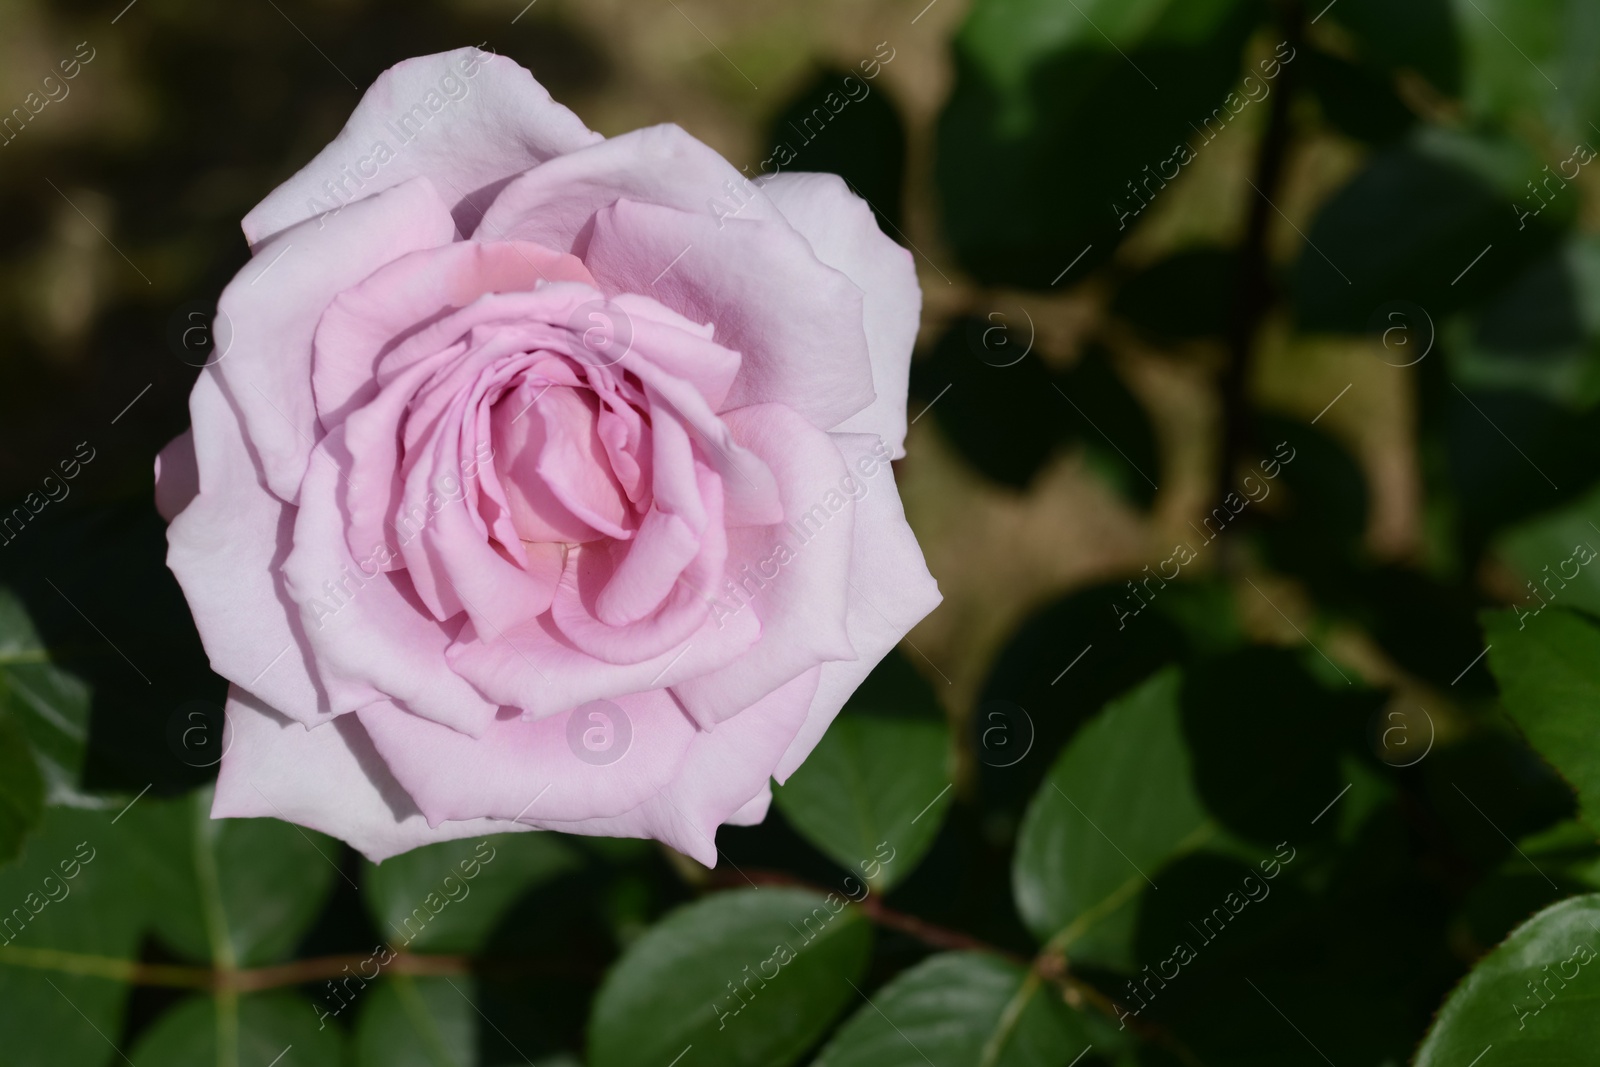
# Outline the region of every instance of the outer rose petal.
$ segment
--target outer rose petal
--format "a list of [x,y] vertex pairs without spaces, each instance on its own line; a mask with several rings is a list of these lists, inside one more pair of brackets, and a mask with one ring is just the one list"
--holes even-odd
[[864,321],[877,400],[833,429],[843,432],[875,433],[884,439],[896,459],[905,456],[907,389],[910,362],[919,324],[921,296],[911,253],[882,234],[867,203],[851,193],[841,178],[831,174],[785,173],[762,182],[762,187],[790,223],[806,238],[820,261],[844,273],[865,294]]
[[[430,178],[450,204],[460,232],[469,233],[504,181],[545,161],[600,141],[570,110],[554,102],[529,72],[510,60],[465,48],[404,61],[382,73],[364,95],[340,134],[307,165],[271,193],[245,217],[242,227],[253,246],[286,229],[354,197],[366,196],[420,176]],[[467,88],[455,101],[449,101],[450,86],[442,83],[450,78]],[[385,163],[374,159],[374,148],[382,142],[394,155]],[[336,198],[327,188],[329,181],[343,190]],[[411,123],[403,129],[398,124],[410,115]],[[369,164],[376,173],[362,173]]]
[[675,778],[696,735],[695,727],[666,692],[660,690],[620,697],[613,702],[629,717],[629,747],[611,764],[593,764],[580,759],[568,742],[569,713],[528,721],[514,714],[496,720],[480,739],[470,737],[387,704],[375,704],[357,713],[387,764],[432,823],[486,816],[542,824],[546,820],[618,815],[638,805]]
[[608,292],[647,292],[667,306],[693,320],[716,324],[716,342],[740,352],[744,359],[725,404],[731,408],[775,401],[799,412],[821,429],[830,429],[873,403],[873,368],[863,324],[863,294],[847,276],[818,260],[807,241],[785,222],[711,218],[705,214],[621,200],[598,212],[585,256],[590,271]]
[[226,708],[230,743],[222,761],[211,812],[212,818],[273,817],[307,826],[344,840],[375,862],[422,845],[458,838],[534,828],[510,821],[486,819],[445,822],[433,828],[391,775],[355,716],[344,716],[310,731],[233,689]]
[[244,418],[247,436],[258,454],[269,486],[281,498],[294,503],[313,444],[320,435],[311,382],[313,336],[321,315],[336,295],[405,253],[445,244],[454,236],[454,223],[428,181],[417,179],[356,203],[336,217],[300,224],[263,245],[254,259],[230,282],[219,302],[218,317],[230,324],[230,345],[214,367]]
[[589,222],[600,210],[621,199],[703,213],[708,217],[731,214],[743,219],[781,221],[783,217],[759,189],[716,152],[675,125],[657,125],[614,137],[531,170],[506,186],[485,213],[474,240],[531,240],[553,249],[582,255]]
[[[850,566],[848,626],[849,638],[859,657],[854,661],[823,663],[821,681],[806,721],[773,772],[782,784],[812,751],[845,702],[871,671],[913,626],[938,606],[942,599],[906,519],[889,470],[883,470],[868,479],[869,488],[855,508],[856,529]],[[863,477],[865,461],[879,462],[870,454],[870,438],[863,435],[833,435],[854,472]]]
[[816,429],[791,410],[776,404],[737,409],[722,416],[738,440],[772,468],[782,490],[784,525],[731,531],[725,584],[702,591],[719,599],[712,607],[713,622],[729,627],[751,613],[761,620],[762,634],[755,647],[718,671],[690,677],[674,686],[674,692],[700,723],[716,723],[739,716],[768,693],[822,662],[855,657],[847,632],[847,590],[855,506],[842,490],[848,471],[834,436]]
[[199,493],[198,461],[195,452],[193,431],[189,428],[167,444],[156,457],[154,468],[156,507],[159,514],[170,523]]
[[698,734],[675,780],[661,792],[633,810],[614,818],[594,818],[572,823],[536,820],[543,828],[583,834],[657,839],[713,868],[719,855],[713,840],[719,824],[750,818],[762,801],[772,769],[804,720],[818,682],[818,670],[809,671],[791,681],[736,717]]
[[[288,595],[279,572],[289,549],[295,509],[268,492],[241,430],[238,417],[218,386],[214,369],[202,372],[189,399],[199,492],[168,528],[168,564],[183,589],[213,669],[241,688],[310,725],[326,720],[329,702],[311,667],[310,648],[300,622],[298,609]],[[182,438],[164,450],[163,469],[174,467],[168,455]]]

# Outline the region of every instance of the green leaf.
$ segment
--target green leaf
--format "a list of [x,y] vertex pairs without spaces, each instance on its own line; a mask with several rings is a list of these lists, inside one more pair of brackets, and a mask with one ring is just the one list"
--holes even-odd
[[46,788],[46,798],[49,803],[100,804],[99,798],[90,798],[79,790],[88,733],[90,689],[82,681],[54,666],[20,599],[11,590],[0,585],[0,704],[12,714],[30,743]]
[[38,821],[43,807],[44,785],[28,741],[16,716],[9,710],[5,695],[8,688],[6,679],[0,674],[0,865],[17,856],[24,837]]
[[1498,1067],[1528,1067],[1589,1061],[1600,1038],[1600,985],[1594,973],[1600,966],[1600,895],[1585,895],[1549,906],[1512,932],[1504,942],[1482,959],[1448,997],[1418,1054],[1415,1067],[1451,1067],[1470,1063],[1491,1049]]
[[859,872],[875,891],[884,891],[910,874],[935,839],[950,801],[949,730],[931,689],[897,651],[883,661],[856,692],[803,765],[774,794],[774,802],[798,831],[827,855],[853,873]]
[[479,1062],[473,1005],[467,998],[473,995],[473,983],[466,977],[450,979],[394,975],[384,979],[367,995],[357,1022],[354,1037],[354,1067],[474,1067]]
[[1038,356],[1027,354],[1033,346],[1033,328],[1021,310],[991,312],[986,317],[955,319],[926,354],[912,365],[911,391],[918,399],[914,406],[926,410],[961,456],[988,479],[1024,490],[1055,453],[1072,438],[1066,424],[1072,408],[1052,387],[1052,374]]
[[1587,0],[1543,0],[1534,4],[1517,0],[1453,0],[1466,58],[1463,94],[1469,110],[1477,117],[1496,119],[1514,126],[1533,118],[1542,122],[1546,136],[1566,142],[1574,139],[1596,144],[1595,135],[1587,123],[1600,120],[1600,73],[1592,59],[1600,47],[1600,10]]
[[1353,137],[1373,143],[1383,143],[1399,138],[1415,124],[1416,117],[1400,99],[1387,72],[1308,48],[1303,58],[1310,87],[1317,96],[1324,119],[1337,129]]
[[378,865],[365,864],[363,880],[367,905],[381,933],[395,948],[442,953],[472,953],[481,950],[494,927],[525,892],[581,865],[580,857],[563,839],[553,833],[518,833],[473,840],[459,840],[425,846],[391,858]]
[[1031,930],[1076,961],[1132,970],[1133,903],[1169,859],[1202,843],[1215,831],[1197,797],[1178,713],[1181,674],[1171,667],[1111,704],[1084,728],[1059,757],[1025,815],[1012,868],[1018,910]]
[[319,1020],[316,1008],[301,996],[283,991],[243,996],[197,997],[183,1002],[157,1019],[128,1055],[129,1061],[144,1067],[197,1067],[211,1063],[221,1067],[340,1067],[343,1051],[342,1032],[338,1027]]
[[1502,704],[1532,745],[1575,789],[1582,820],[1593,830],[1600,826],[1600,753],[1595,744],[1597,710],[1600,706],[1600,627],[1575,613],[1552,607],[1531,618],[1518,619],[1516,612],[1492,612],[1484,614],[1489,666],[1500,686]]
[[1518,197],[1529,197],[1529,213],[1539,205],[1522,185],[1540,171],[1537,159],[1521,143],[1428,128],[1398,147],[1377,153],[1357,175],[1323,205],[1309,227],[1293,278],[1295,309],[1300,324],[1309,329],[1359,333],[1373,329],[1373,316],[1401,299],[1422,307],[1437,325],[1450,312],[1469,308],[1485,300],[1551,247],[1578,207],[1575,193],[1553,199],[1548,210],[1522,218],[1516,208]]
[[596,998],[589,1022],[590,1067],[662,1067],[682,1055],[681,1067],[783,1067],[796,1061],[823,1033],[840,1011],[853,1000],[870,952],[871,932],[865,918],[840,897],[787,888],[763,888],[720,893],[675,911],[632,944],[611,969]]
[[0,870],[0,1034],[5,1034],[4,1060],[41,1067],[99,1065],[118,1058],[105,1037],[120,1033],[128,968],[136,950],[139,922],[138,897],[123,856],[125,824],[112,825],[112,813],[52,807],[45,810],[37,830],[26,840],[21,858]]
[[1460,40],[1450,0],[1412,0],[1401,5],[1384,0],[1341,0],[1326,11],[1330,19],[1343,25],[1356,36],[1358,48],[1366,60],[1391,68],[1416,70],[1441,91],[1452,95],[1458,92],[1461,79]]
[[277,819],[210,819],[211,789],[205,789],[171,802],[145,801],[128,816],[143,838],[138,855],[144,866],[155,930],[172,948],[189,957],[225,967],[246,967],[275,962],[288,956],[317,915],[340,873],[336,865],[343,846],[323,835]]
[[1263,105],[1245,102],[1242,89],[1231,109],[1224,102],[1245,75],[1262,72],[1239,70],[1243,46],[1258,19],[1262,6],[1243,0],[1088,0],[1070,5],[1048,0],[978,0],[955,39],[956,85],[938,124],[935,171],[944,211],[944,232],[966,267],[983,281],[1047,289],[1071,263],[1075,280],[1109,257],[1150,201],[1173,195],[1162,190],[1179,170],[1179,145],[1189,145],[1190,159],[1207,151],[1208,139],[1249,136],[1231,127],[1233,116]]
[[1600,614],[1600,535],[1600,491],[1591,492],[1567,507],[1507,530],[1498,544],[1502,555],[1509,560],[1527,584],[1513,613],[1520,616],[1539,611],[1547,604],[1579,609]]
[[902,973],[872,995],[836,1033],[816,1060],[815,1067],[924,1067],[930,1062],[946,1067],[1058,1067],[1074,1060],[1092,1044],[1083,1017],[1062,1003],[1059,992],[1022,966],[982,952],[950,952],[934,956]]

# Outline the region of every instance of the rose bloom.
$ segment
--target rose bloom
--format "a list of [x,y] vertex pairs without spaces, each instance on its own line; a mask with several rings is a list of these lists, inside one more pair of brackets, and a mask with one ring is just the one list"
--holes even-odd
[[869,208],[834,175],[787,173],[753,182],[675,125],[605,138],[589,130],[512,61],[467,49],[405,61],[379,77],[336,139],[243,219],[254,256],[220,297],[216,351],[190,396],[191,428],[157,459],[157,503],[169,520],[169,554],[214,669],[231,682],[213,817],[278,817],[336,835],[375,860],[430,842],[519,828],[654,838],[712,866],[718,826],[759,823],[771,802],[770,781],[793,774],[869,670],[941,599],[902,511],[888,460],[903,455],[907,378],[921,299],[909,253],[880,233]]

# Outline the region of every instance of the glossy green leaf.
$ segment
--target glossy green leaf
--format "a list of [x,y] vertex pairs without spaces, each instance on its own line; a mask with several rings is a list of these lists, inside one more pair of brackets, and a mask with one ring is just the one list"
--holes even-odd
[[24,837],[39,819],[43,807],[44,785],[27,738],[17,718],[9,709],[5,694],[9,687],[6,679],[0,674],[0,865],[17,856]]
[[342,1030],[319,1019],[313,1005],[302,997],[285,991],[241,996],[188,999],[162,1015],[128,1054],[129,1061],[142,1067],[269,1067],[340,1067],[343,1054]]
[[1600,530],[1600,492],[1592,492],[1567,507],[1519,525],[1504,534],[1498,546],[1525,583],[1512,614],[1528,619],[1529,623],[1548,607],[1569,607],[1600,614]]
[[948,731],[939,724],[855,716],[837,719],[804,764],[785,785],[775,790],[774,799],[791,823],[813,844],[854,874],[859,869],[874,889],[883,890],[910,873],[937,833],[948,804]]
[[1181,675],[1170,667],[1110,705],[1084,728],[1063,751],[1030,805],[1022,826],[1013,866],[1014,891],[1019,912],[1035,935],[1065,951],[1069,959],[1132,970],[1133,904],[1145,888],[1155,884],[1163,863],[1203,842],[1215,831],[1197,797],[1178,710]]
[[365,995],[354,1033],[354,1067],[475,1067],[479,1062],[476,1033],[477,1018],[469,998],[474,992],[471,978],[416,977],[392,974]]
[[36,832],[26,840],[21,858],[0,870],[0,1034],[6,1035],[0,1059],[42,1067],[87,1067],[121,1060],[107,1041],[119,1034],[127,989],[124,980],[137,947],[140,898],[123,856],[127,833],[125,821],[113,824],[114,812],[47,807]]
[[898,653],[891,653],[852,697],[812,753],[786,783],[774,790],[774,802],[799,832],[831,858],[881,892],[910,875],[937,835],[950,802],[949,731],[930,687]]
[[1556,768],[1577,793],[1581,818],[1593,829],[1600,828],[1600,751],[1594,743],[1600,719],[1600,626],[1577,614],[1553,606],[1534,616],[1518,617],[1517,612],[1494,612],[1484,615],[1489,665],[1500,687],[1503,705],[1535,750]]
[[0,586],[0,686],[0,702],[10,712],[32,746],[49,802],[99,803],[82,793],[80,786],[89,721],[89,688],[80,680],[54,666],[21,601],[11,590]]
[[1559,902],[1534,915],[1477,964],[1446,1000],[1416,1058],[1416,1067],[1452,1067],[1469,1064],[1488,1053],[1500,1067],[1541,1067],[1545,1065],[1589,1062],[1600,1039],[1600,944],[1600,895],[1586,895]]
[[1058,1067],[1074,1060],[1092,1045],[1084,1018],[1062,1002],[1059,990],[1017,964],[979,952],[951,952],[934,956],[899,975],[871,995],[829,1041],[816,1061],[816,1067],[925,1067],[928,1062],[947,1067]]
[[275,962],[288,956],[316,916],[341,872],[336,866],[344,846],[320,833],[271,818],[214,820],[210,818],[211,790],[205,789],[171,802],[145,800],[128,817],[141,836],[139,854],[150,889],[150,903],[155,932],[172,948],[193,959],[228,966],[245,967]]
[[377,865],[364,864],[365,899],[380,932],[396,950],[469,953],[481,950],[495,925],[526,891],[580,865],[578,854],[559,836],[549,833],[519,833],[438,843],[400,854]]
[[812,1045],[846,1005],[855,1000],[870,949],[871,935],[867,920],[839,895],[773,887],[720,893],[675,911],[632,944],[611,969],[596,998],[588,1025],[590,1067],[660,1067],[682,1056],[679,1067],[788,1067]]

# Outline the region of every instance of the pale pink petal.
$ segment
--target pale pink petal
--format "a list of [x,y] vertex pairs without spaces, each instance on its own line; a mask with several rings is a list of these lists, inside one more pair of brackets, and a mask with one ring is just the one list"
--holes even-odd
[[323,313],[314,338],[313,385],[318,413],[325,429],[337,424],[377,393],[376,370],[380,357],[415,332],[488,293],[533,290],[539,283],[558,280],[592,283],[593,279],[578,259],[528,243],[484,243],[459,241],[405,255],[381,268],[355,286],[338,294]]
[[259,457],[270,489],[282,498],[294,503],[311,449],[321,434],[312,392],[312,340],[319,319],[335,296],[401,255],[450,242],[455,230],[446,207],[426,180],[416,179],[354,204],[335,218],[304,223],[285,231],[260,247],[256,256],[230,283],[219,300],[218,319],[229,324],[230,344],[214,366],[230,396],[244,417],[246,432]]
[[623,200],[598,211],[584,259],[591,272],[606,291],[645,293],[694,321],[715,323],[717,343],[742,353],[740,370],[726,399],[727,408],[778,401],[801,413],[821,430],[834,427],[874,402],[873,367],[863,323],[863,293],[844,273],[824,264],[788,222],[713,218],[703,213]]
[[226,711],[228,747],[223,757],[211,809],[212,818],[271,817],[293,822],[344,840],[375,863],[427,843],[533,828],[506,820],[480,819],[441,822],[433,828],[389,771],[356,716],[343,716],[311,731],[236,690],[230,693]]
[[[373,556],[357,557],[351,553],[344,536],[347,517],[339,505],[342,470],[325,448],[319,448],[308,470],[294,533],[294,546],[282,568],[290,596],[297,602],[318,667],[336,710],[357,710],[375,690],[423,716],[475,735],[486,730],[499,709],[450,669],[444,653],[466,618],[443,625],[426,612],[404,571],[389,573],[382,570],[384,546],[378,545]],[[341,447],[342,427],[327,438],[331,446]]]
[[[722,524],[721,479],[701,468],[698,491],[707,513],[698,541],[698,552],[680,572],[657,608],[645,617],[617,624],[605,622],[598,606],[602,596],[622,571],[605,545],[575,546],[568,554],[568,561],[551,606],[551,617],[561,632],[576,648],[602,661],[615,664],[633,664],[682,646],[702,625],[710,612],[706,591],[723,572],[727,551],[727,535]],[[653,545],[667,543],[669,536],[646,540],[644,531],[628,546],[628,551],[650,551]],[[671,558],[666,549],[652,557],[664,566],[670,565]],[[618,600],[622,607],[630,607],[638,601],[625,595]]]
[[781,405],[763,405],[724,413],[723,418],[736,438],[771,468],[782,493],[785,524],[729,531],[729,562],[722,581],[705,591],[719,600],[712,606],[712,618],[720,623],[752,612],[762,620],[763,636],[754,648],[721,670],[683,681],[673,689],[698,722],[719,722],[739,713],[771,691],[819,663],[855,657],[846,629],[848,579],[859,484],[849,471],[834,436],[824,433]]
[[168,565],[180,582],[214,672],[307,725],[326,720],[332,708],[319,680],[297,607],[286,591],[280,570],[290,548],[296,509],[269,492],[241,431],[238,415],[223,394],[211,369],[202,372],[189,399],[199,493],[168,527]]
[[866,201],[852,193],[842,178],[832,174],[779,174],[762,182],[760,186],[807,241],[822,262],[842,272],[862,291],[868,349],[872,354],[872,385],[877,397],[869,407],[831,428],[843,433],[873,433],[884,439],[897,460],[906,454],[906,384],[911,372],[911,354],[922,312],[922,295],[912,254],[885,236]]
[[723,157],[675,125],[659,125],[625,133],[555,159],[509,182],[487,209],[473,238],[480,240],[532,240],[547,247],[584,256],[583,242],[593,215],[618,200],[625,199],[705,213],[708,218],[734,214],[733,203],[740,219],[777,220],[782,217],[755,185],[737,172]]
[[904,514],[890,469],[874,452],[884,446],[875,436],[833,434],[852,471],[869,487],[856,506],[856,529],[850,561],[848,631],[857,659],[822,664],[821,681],[807,719],[773,774],[780,783],[786,780],[811,752],[848,698],[874,668],[913,626],[938,606],[942,598]]
[[719,856],[714,840],[717,827],[734,819],[749,820],[757,810],[773,769],[804,719],[817,685],[817,670],[811,670],[789,682],[736,717],[697,734],[675,779],[655,796],[620,816],[587,818],[580,821],[533,820],[543,828],[590,835],[655,838],[713,868]]
[[[587,704],[563,714],[530,721],[514,714],[496,719],[485,733],[476,739],[386,704],[375,704],[357,713],[387,764],[433,825],[449,820],[489,817],[539,824],[545,820],[621,815],[674,779],[697,730],[665,691],[624,696],[602,704]],[[606,763],[581,759],[582,741],[569,738],[570,719],[579,715],[578,739],[591,721],[604,730],[621,755]],[[604,718],[588,719],[596,711]]]
[[299,172],[272,192],[245,217],[242,228],[253,246],[295,224],[358,198],[418,177],[430,178],[450,204],[461,233],[469,233],[506,179],[553,158],[602,141],[515,62],[470,48],[404,60],[381,74],[364,95],[339,135]]
[[768,782],[757,795],[724,820],[724,825],[753,826],[763,823],[769,811],[773,795],[770,784]]
[[749,649],[761,635],[760,622],[753,611],[719,625],[708,619],[683,644],[636,663],[616,664],[603,662],[575,647],[558,629],[548,613],[517,628],[498,634],[481,635],[468,624],[447,654],[453,668],[493,702],[519,708],[532,718],[561,713],[589,700],[606,699],[671,686],[681,680],[725,666]]
[[195,452],[192,428],[180,434],[167,444],[157,456],[154,465],[155,493],[157,512],[170,523],[199,493],[198,461]]

